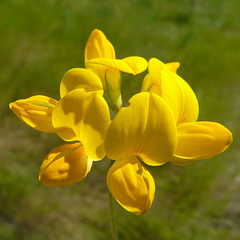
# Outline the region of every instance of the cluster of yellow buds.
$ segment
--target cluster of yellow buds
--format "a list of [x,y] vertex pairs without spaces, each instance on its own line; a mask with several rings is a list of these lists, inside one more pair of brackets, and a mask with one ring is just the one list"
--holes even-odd
[[[151,206],[155,192],[155,185],[153,177],[142,163],[152,166],[159,166],[169,162],[181,166],[187,165],[198,160],[210,158],[224,151],[232,143],[232,135],[230,131],[219,123],[204,121],[197,121],[199,110],[197,98],[189,85],[176,73],[180,63],[175,62],[165,64],[156,58],[152,58],[147,62],[144,58],[136,56],[127,57],[122,59],[116,59],[114,47],[100,30],[95,29],[91,34],[87,42],[85,52],[85,68],[73,68],[66,72],[61,81],[60,88],[60,100],[58,101],[46,96],[38,95],[10,103],[10,108],[23,122],[40,131],[49,133],[54,132],[68,143],[53,149],[45,158],[40,169],[39,178],[41,182],[47,186],[61,186],[75,183],[83,179],[91,169],[93,162],[101,160],[106,156],[114,162],[107,173],[107,182],[109,190],[115,198],[125,209],[138,215],[145,213]],[[122,108],[121,85],[121,72],[137,75],[147,69],[148,72],[142,83],[141,91],[129,99],[129,106]],[[114,119],[110,119],[110,107],[115,113]]]

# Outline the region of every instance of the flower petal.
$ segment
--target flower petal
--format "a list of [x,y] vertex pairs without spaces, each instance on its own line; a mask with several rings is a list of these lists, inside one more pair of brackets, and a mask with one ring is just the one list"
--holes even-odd
[[69,92],[73,90],[78,88],[82,88],[87,92],[91,92],[95,91],[102,95],[103,95],[103,87],[100,79],[97,75],[90,71],[86,69],[80,68],[73,68],[66,72],[62,79],[60,87],[60,92],[61,98],[63,97]]
[[93,65],[98,65],[116,69],[117,70],[127,73],[135,75],[140,73],[147,69],[147,61],[143,58],[135,56],[131,56],[133,57],[128,57],[121,60],[119,59],[98,58],[92,59],[86,62],[86,67],[92,69],[96,68],[97,67]]
[[75,89],[63,97],[58,103],[55,108],[53,112],[53,125],[56,130],[57,134],[63,139],[68,141],[77,140],[81,141],[84,146],[86,153],[88,157],[94,160],[98,160],[102,159],[105,155],[103,144],[104,138],[108,128],[110,124],[110,116],[108,106],[104,98],[100,95],[96,93],[87,93],[82,89]]
[[134,213],[137,215],[141,215],[145,213],[150,207],[152,203],[154,197],[155,191],[155,183],[153,178],[147,169],[142,166],[135,156],[129,156],[129,157],[116,161],[109,170],[107,176],[107,183],[110,191],[115,198],[126,210]]
[[177,69],[179,68],[180,64],[179,62],[170,62],[172,63],[167,63],[165,64],[166,66],[171,72],[176,73],[177,73]]
[[33,96],[26,99],[21,99],[16,101],[9,104],[10,109],[25,123],[33,128],[34,128],[40,131],[50,133],[55,131],[52,125],[52,112],[55,107],[57,103],[57,101],[49,97],[44,96],[40,95],[35,95],[37,96]]
[[97,29],[96,29],[92,31],[86,45],[85,52],[85,62],[89,61],[90,59],[97,58],[110,58],[115,59],[115,52],[114,48],[111,43],[106,37],[103,32]]
[[132,69],[134,75],[136,75],[146,70],[148,65],[148,63],[144,58],[137,56],[131,56],[129,57],[123,58],[122,61],[126,62],[128,66]]
[[102,67],[108,67],[116,69],[120,71],[132,74],[134,74],[134,72],[132,68],[124,61],[119,59],[115,59],[101,58],[94,58],[96,59],[92,59],[86,62],[86,68],[94,69],[97,67],[95,66]]
[[105,149],[107,156],[112,159],[118,160],[130,155],[138,155],[146,164],[153,165],[161,165],[168,161],[172,156],[176,146],[176,142],[177,138],[176,133],[176,126],[172,112],[164,100],[156,94],[151,94],[146,92],[134,95],[129,101],[130,105],[129,107],[121,108],[113,120],[110,126],[105,139]]
[[[219,123],[211,122],[194,122],[192,123],[187,123],[179,124],[177,129],[178,133],[178,144],[176,150],[174,154],[176,158],[182,159],[182,164],[186,159],[186,161],[204,159],[210,158],[216,156],[222,152],[231,144],[232,140],[232,135],[230,131]],[[171,162],[178,164],[177,160],[174,158]]]
[[168,103],[172,110],[174,114],[177,123],[189,122],[193,122],[197,120],[199,110],[198,106],[198,102],[196,97],[193,91],[187,83],[182,78],[170,71],[166,65],[157,59],[153,58],[149,60],[149,74],[144,79],[142,87],[142,91],[148,91],[159,95]]
[[82,180],[86,176],[90,170],[92,165],[92,160],[89,159],[85,153],[84,148],[79,142],[75,144],[66,144],[58,147],[53,150],[47,155],[42,164],[39,175],[39,179],[44,185],[49,186],[62,186],[72,184]]

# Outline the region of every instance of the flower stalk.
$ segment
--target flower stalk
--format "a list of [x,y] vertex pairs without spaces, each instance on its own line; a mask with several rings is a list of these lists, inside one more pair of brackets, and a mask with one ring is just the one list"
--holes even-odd
[[[117,231],[115,218],[114,205],[114,200],[113,196],[109,190],[108,188],[109,200],[109,206],[110,222],[111,228],[112,240],[118,240],[118,236]],[[110,162],[110,167],[111,167],[113,163],[111,159]]]

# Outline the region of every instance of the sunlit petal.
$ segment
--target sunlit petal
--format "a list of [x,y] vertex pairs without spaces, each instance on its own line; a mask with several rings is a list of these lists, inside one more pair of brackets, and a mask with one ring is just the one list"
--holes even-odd
[[40,131],[50,133],[55,131],[52,125],[52,112],[55,107],[57,103],[57,101],[49,97],[44,96],[40,95],[36,95],[26,99],[21,99],[16,101],[9,104],[10,109],[25,123],[33,128],[34,128]]
[[63,97],[69,92],[73,90],[78,88],[82,88],[87,92],[91,92],[96,91],[100,94],[103,95],[103,87],[100,79],[97,75],[90,71],[82,68],[73,68],[66,72],[62,79],[60,87],[60,92],[61,98]]
[[125,62],[123,60],[117,59],[98,58],[97,58],[93,59],[92,59],[87,62],[86,63],[86,67],[91,69],[92,67],[94,70],[94,64],[96,67],[96,65],[101,67],[102,66],[113,68],[118,70],[124,72],[132,74],[134,74],[134,72],[132,68]]
[[90,59],[97,58],[110,58],[114,59],[115,57],[115,51],[111,43],[106,37],[103,32],[97,29],[93,30],[87,42],[85,50],[85,62],[89,61]]
[[152,203],[154,197],[155,189],[155,184],[153,178],[147,169],[142,166],[135,156],[130,156],[124,159],[115,161],[115,162],[109,170],[107,176],[107,183],[110,191],[115,198],[125,209],[138,215],[144,214],[150,207]]
[[180,64],[179,62],[170,62],[172,63],[167,63],[165,64],[170,71],[174,73],[177,73],[177,69],[179,68]]
[[105,139],[105,151],[109,158],[114,159],[121,159],[130,155],[137,155],[146,163],[150,165],[160,165],[166,162],[171,158],[176,146],[176,142],[177,138],[176,133],[176,126],[172,112],[164,100],[156,94],[151,94],[146,92],[134,95],[129,101],[130,105],[129,107],[121,108],[113,120],[110,126]]
[[62,186],[72,184],[77,182],[83,179],[87,175],[91,168],[92,164],[92,160],[89,159],[85,153],[84,148],[79,142],[75,144],[68,144],[60,146],[56,148],[49,153],[44,160],[40,169],[39,179],[44,185],[49,186]]
[[[187,161],[192,160],[205,159],[213,157],[221,153],[231,144],[232,140],[232,135],[230,131],[219,123],[211,122],[194,122],[192,123],[187,123],[179,124],[177,129],[178,133],[178,142],[176,150],[174,154],[176,158],[182,159]],[[175,157],[171,162],[175,163]],[[178,163],[176,160],[176,164]],[[184,163],[184,161],[181,162]]]
[[121,60],[119,59],[98,58],[92,59],[86,62],[86,66],[89,68],[93,68],[94,70],[94,65],[98,65],[113,68],[119,70],[119,71],[135,75],[140,73],[147,69],[147,61],[143,58],[135,56],[131,56],[133,57],[128,57]]
[[174,114],[177,123],[189,122],[193,122],[197,120],[199,110],[198,106],[198,102],[196,97],[194,93],[186,81],[185,82],[182,78],[170,71],[166,65],[157,59],[153,58],[149,62],[149,68],[148,66],[149,73],[144,80],[143,84],[142,91],[147,91],[152,92],[157,94],[161,96],[167,102],[171,108]]
[[104,138],[106,134],[108,127],[110,124],[110,118],[108,106],[104,98],[100,95],[96,93],[88,93],[81,89],[75,89],[63,97],[58,103],[55,108],[53,112],[53,125],[56,130],[57,134],[62,138],[67,141],[78,140],[82,142],[84,146],[86,153],[88,157],[94,160],[99,160],[103,158],[105,154],[103,144]]

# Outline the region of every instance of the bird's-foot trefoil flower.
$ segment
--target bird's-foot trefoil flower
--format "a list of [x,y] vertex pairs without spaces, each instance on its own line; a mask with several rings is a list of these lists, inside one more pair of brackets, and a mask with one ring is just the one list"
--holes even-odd
[[148,69],[149,73],[145,78],[142,85],[142,91],[146,91],[157,94],[163,98],[171,108],[175,118],[178,136],[177,147],[174,153],[174,157],[170,161],[175,164],[182,166],[187,165],[197,160],[211,158],[223,152],[232,142],[232,135],[229,130],[219,123],[206,121],[197,121],[199,110],[197,98],[190,86],[181,77],[176,74],[176,71],[179,66],[178,63],[165,64],[155,58],[150,59]]
[[25,123],[33,128],[34,128],[40,131],[48,133],[55,132],[55,131],[52,125],[52,112],[55,107],[57,103],[57,101],[49,97],[41,95],[35,95],[37,96],[33,96],[26,99],[21,99],[16,101],[9,104],[10,109]]
[[154,180],[148,170],[142,166],[137,156],[146,164],[152,166],[159,166],[167,162],[172,158],[177,142],[177,133],[176,126],[173,114],[167,103],[158,95],[150,93],[140,93],[133,96],[129,101],[130,106],[121,108],[113,120],[110,126],[105,139],[105,151],[107,156],[111,159],[116,160],[108,172],[107,179],[108,187],[113,195],[124,208],[138,215],[145,213],[151,205],[153,200],[155,188]]
[[104,90],[104,96],[108,103],[111,108],[116,112],[120,109],[122,105],[121,90],[121,80],[120,71],[123,72],[135,75],[140,73],[147,69],[147,62],[144,58],[136,56],[127,57],[122,59],[116,59],[114,47],[111,43],[106,37],[102,31],[95,29],[91,34],[87,42],[85,50],[85,68],[89,69],[98,75],[102,82]]

